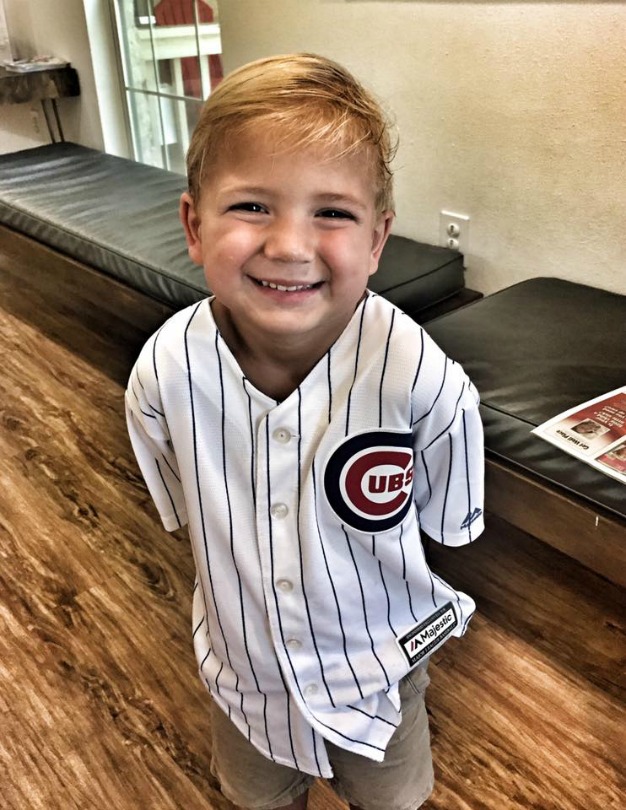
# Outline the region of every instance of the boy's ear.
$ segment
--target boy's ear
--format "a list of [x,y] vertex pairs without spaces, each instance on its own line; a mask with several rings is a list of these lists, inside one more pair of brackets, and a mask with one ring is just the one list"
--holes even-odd
[[370,262],[370,270],[369,275],[373,274],[377,271],[380,258],[383,249],[391,231],[391,227],[395,216],[393,211],[385,211],[380,215],[374,230],[373,235],[372,251]]
[[199,265],[203,264],[201,235],[200,232],[200,219],[197,213],[196,208],[189,192],[185,192],[181,195],[179,207],[179,216],[184,230],[187,243],[189,256],[193,262]]

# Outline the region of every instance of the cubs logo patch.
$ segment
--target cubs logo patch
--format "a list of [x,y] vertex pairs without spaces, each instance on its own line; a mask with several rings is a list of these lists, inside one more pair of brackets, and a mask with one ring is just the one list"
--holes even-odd
[[411,507],[413,486],[413,454],[411,433],[397,433],[386,431],[372,431],[350,436],[334,450],[327,463],[324,474],[324,488],[328,502],[341,521],[352,528],[365,533],[375,533],[387,530],[400,524]]

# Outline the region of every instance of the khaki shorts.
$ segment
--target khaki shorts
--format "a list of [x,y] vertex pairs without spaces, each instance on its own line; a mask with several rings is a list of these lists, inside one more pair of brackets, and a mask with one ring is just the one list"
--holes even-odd
[[[383,762],[376,762],[325,742],[334,775],[329,782],[339,797],[363,810],[417,810],[432,792],[434,781],[428,724],[424,696],[429,680],[425,666],[416,668],[399,683],[403,718],[390,741]],[[272,810],[289,804],[312,786],[315,777],[273,762],[260,754],[219,708],[212,704],[212,774],[219,782],[223,795],[239,807],[251,810]]]

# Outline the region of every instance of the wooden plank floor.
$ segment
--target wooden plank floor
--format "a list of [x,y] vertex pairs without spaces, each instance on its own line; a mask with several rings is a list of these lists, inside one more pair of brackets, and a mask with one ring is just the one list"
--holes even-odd
[[[142,337],[114,302],[64,275],[58,258],[30,256],[26,247],[6,244],[0,247],[0,756],[0,809],[5,810],[226,810],[232,806],[211,786],[206,695],[197,677],[190,641],[190,594],[194,567],[184,533],[175,539],[160,528],[129,448],[123,417],[123,386]],[[583,810],[625,808],[624,613],[624,592],[554,550],[492,518],[485,536],[472,547],[458,550],[432,548],[433,566],[453,583],[475,595],[479,609],[464,640],[447,644],[432,662],[429,697],[437,786],[426,810]],[[313,792],[310,810],[337,810],[344,807],[322,783]]]

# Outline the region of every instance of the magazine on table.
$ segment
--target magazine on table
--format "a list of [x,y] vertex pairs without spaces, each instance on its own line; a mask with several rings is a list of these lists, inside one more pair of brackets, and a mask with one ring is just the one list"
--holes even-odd
[[538,436],[580,459],[604,473],[626,484],[626,385],[586,402],[560,414],[531,431]]

